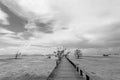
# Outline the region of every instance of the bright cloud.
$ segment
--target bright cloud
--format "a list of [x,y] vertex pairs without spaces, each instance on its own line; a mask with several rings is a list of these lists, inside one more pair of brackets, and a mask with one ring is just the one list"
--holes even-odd
[[51,12],[50,8],[46,2],[46,0],[35,0],[33,3],[33,0],[29,0],[27,1],[23,0],[19,0],[18,3],[21,7],[22,6],[23,9],[28,11],[31,12],[32,12],[39,15],[44,15]]
[[9,34],[15,33],[11,31],[4,28],[0,27],[0,33],[4,33]]
[[26,40],[22,40],[21,36],[20,36],[14,32],[1,27],[0,28],[0,42],[3,42],[11,44],[24,44]]
[[[16,35],[12,35],[12,34],[6,34],[6,35],[0,36],[0,42],[9,43],[10,44],[22,45],[22,44],[25,44],[26,40],[21,40],[21,39],[19,39],[19,37],[16,36]],[[18,39],[17,38],[18,38]]]
[[0,56],[2,54],[6,55],[4,54],[16,54],[18,51],[22,53],[23,54],[31,54],[29,55],[34,54],[53,54],[53,53],[55,50],[54,46],[53,48],[48,48],[42,47],[32,46],[28,48],[24,49],[23,50],[21,46],[13,46],[15,47],[11,46],[10,47],[2,48],[0,50],[0,54],[1,52]]

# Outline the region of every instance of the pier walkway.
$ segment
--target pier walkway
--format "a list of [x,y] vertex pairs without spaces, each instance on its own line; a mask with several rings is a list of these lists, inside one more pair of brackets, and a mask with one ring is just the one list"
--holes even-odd
[[52,76],[47,79],[49,80],[86,80],[81,76],[80,75],[74,68],[70,62],[64,57],[63,58],[61,62],[58,66],[53,72]]

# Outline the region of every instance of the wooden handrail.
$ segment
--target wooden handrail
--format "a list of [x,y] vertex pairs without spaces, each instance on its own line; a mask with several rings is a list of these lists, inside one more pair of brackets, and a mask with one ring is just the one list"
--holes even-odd
[[84,78],[87,80],[104,80],[101,78],[96,79],[95,76],[92,75],[83,69],[83,68],[77,66],[79,65],[77,65],[67,57],[66,56],[67,59],[73,66],[76,70],[78,73],[79,71],[80,76],[86,77]]

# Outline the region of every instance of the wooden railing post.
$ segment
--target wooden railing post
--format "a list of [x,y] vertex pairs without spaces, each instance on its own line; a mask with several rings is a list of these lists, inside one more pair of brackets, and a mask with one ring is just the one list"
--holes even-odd
[[79,67],[76,67],[77,73],[79,71]]
[[84,71],[80,70],[80,75],[83,76],[83,72]]
[[86,80],[90,80],[90,78],[87,74],[86,76]]
[[[82,68],[77,66],[78,65],[73,62],[67,57],[66,57],[68,61],[72,64],[76,71],[77,70],[79,72],[80,76],[84,77],[85,79],[86,80],[96,80],[96,78],[95,78],[83,69]],[[102,80],[104,79],[100,79],[98,80]]]

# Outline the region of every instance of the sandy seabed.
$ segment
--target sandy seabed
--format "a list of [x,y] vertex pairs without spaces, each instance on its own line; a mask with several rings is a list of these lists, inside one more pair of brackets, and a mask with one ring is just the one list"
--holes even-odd
[[75,64],[77,64],[85,70],[92,74],[100,77],[104,80],[120,80],[120,56],[110,56],[106,57],[100,56],[85,56],[87,57],[83,57],[80,59],[75,59],[74,57],[70,57],[73,62],[75,62]]
[[14,60],[16,59],[14,59],[10,56],[0,56],[0,80],[46,80],[46,79],[53,69],[54,69],[55,65],[55,58],[51,59],[49,59],[45,56],[29,56],[19,57],[21,58]]

